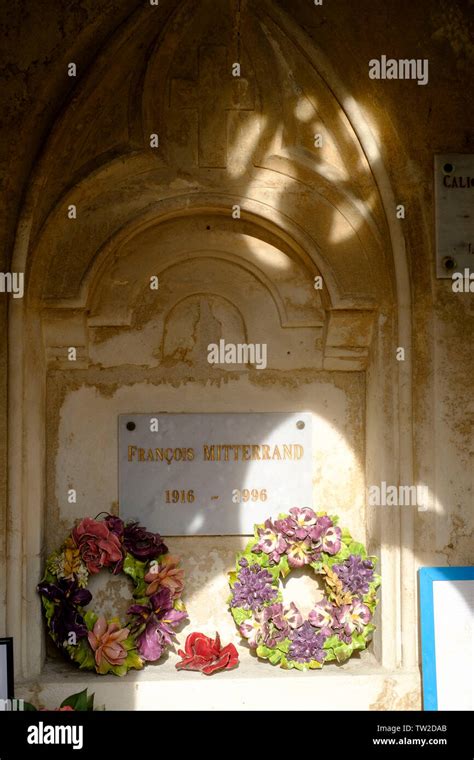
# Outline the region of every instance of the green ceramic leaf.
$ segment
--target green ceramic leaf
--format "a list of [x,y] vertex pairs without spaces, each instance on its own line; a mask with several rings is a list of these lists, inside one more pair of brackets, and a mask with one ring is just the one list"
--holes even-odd
[[73,660],[78,663],[80,669],[95,670],[95,661],[94,654],[88,643],[87,638],[79,639],[77,646],[71,646],[67,647],[67,650]]
[[237,571],[233,571],[228,573],[229,579],[229,583],[232,588],[234,586],[238,579],[238,573]]
[[268,659],[271,664],[275,665],[279,663],[282,657],[282,653],[277,649],[278,650],[273,651],[271,655],[269,655]]
[[93,631],[92,630],[98,618],[97,614],[90,610],[84,613],[84,620],[89,631]]
[[231,613],[233,617],[236,624],[240,626],[244,621],[252,617],[252,612],[249,610],[244,610],[246,609],[235,607],[237,608],[231,608]]
[[339,646],[334,648],[334,653],[336,657],[337,661],[341,663],[346,661],[351,655],[353,650],[353,646],[343,643],[342,642]]
[[291,571],[291,569],[288,562],[288,558],[286,554],[281,557],[279,565],[280,569],[280,573],[282,577],[283,578],[288,577],[287,576]]
[[288,653],[291,643],[290,638],[289,640],[288,638],[278,644],[277,648],[283,653]]
[[353,650],[356,651],[360,651],[365,649],[366,647],[366,641],[363,635],[357,633],[353,633],[352,638],[353,646]]
[[30,703],[25,701],[24,703],[23,701],[23,711],[37,711],[37,708],[33,705]]
[[360,543],[352,541],[349,546],[350,554],[359,556],[363,559],[367,559],[367,553],[365,547]]
[[303,671],[307,670],[307,666],[308,667],[306,663],[301,663],[296,661],[290,660],[289,663],[290,668],[292,667],[298,670]]
[[127,669],[134,669],[141,670],[144,666],[144,662],[136,649],[133,649],[128,652],[127,657],[124,663]]
[[86,688],[82,691],[69,696],[61,703],[61,707],[69,706],[78,711],[87,711],[88,707],[89,701]]
[[46,597],[42,596],[42,601],[43,607],[45,611],[45,615],[48,625],[50,624],[51,618],[54,613],[55,609],[55,605],[52,601],[47,599]]
[[123,565],[123,571],[132,578],[137,585],[141,582],[144,582],[144,577],[147,571],[147,562],[143,562],[138,560],[134,558],[131,554],[127,553]]
[[337,646],[341,643],[339,637],[336,635],[335,635],[328,637],[325,641],[323,647],[325,649],[332,649]]
[[352,543],[352,537],[348,529],[346,528],[342,528],[341,533],[341,539],[344,544],[349,545]]
[[277,581],[279,577],[280,573],[280,569],[279,565],[274,565],[276,566],[268,566],[266,569],[268,573],[272,576],[273,581]]

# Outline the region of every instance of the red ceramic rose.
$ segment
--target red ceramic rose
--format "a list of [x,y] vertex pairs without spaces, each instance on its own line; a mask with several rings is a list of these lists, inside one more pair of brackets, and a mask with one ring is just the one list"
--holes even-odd
[[99,573],[103,567],[108,567],[122,560],[123,555],[119,539],[116,534],[110,531],[105,521],[99,522],[86,516],[73,530],[72,535],[88,571],[92,574]]
[[238,663],[238,653],[235,646],[231,643],[224,647],[221,646],[219,634],[216,633],[215,641],[199,632],[195,632],[188,635],[185,645],[185,651],[179,650],[178,653],[183,659],[175,665],[177,669],[196,670],[206,675],[211,675],[220,670],[226,670],[235,667]]

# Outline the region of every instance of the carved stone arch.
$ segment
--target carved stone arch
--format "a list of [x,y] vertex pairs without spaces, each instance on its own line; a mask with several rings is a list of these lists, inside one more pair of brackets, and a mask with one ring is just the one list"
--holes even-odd
[[[222,328],[225,323],[225,340],[236,344],[249,342],[245,317],[235,301],[212,292],[196,292],[177,299],[170,307],[164,317],[161,357],[163,365],[170,366],[179,362],[192,363],[187,359],[192,357],[194,365],[204,364],[206,360],[207,346],[211,343],[218,344],[220,339],[224,337],[222,333]],[[201,313],[206,310],[212,317],[214,321],[213,328],[201,329]],[[183,330],[183,322],[188,329]],[[173,329],[176,321],[176,330]]]
[[[328,134],[326,158],[301,144],[302,132],[294,122],[285,135],[279,132],[268,153],[255,151],[245,173],[232,176],[221,166],[181,170],[166,163],[166,157],[143,147],[131,104],[153,96],[150,80],[150,56],[159,55],[155,32],[143,11],[129,21],[92,67],[76,98],[69,102],[35,172],[19,226],[12,269],[29,273],[27,298],[10,303],[9,511],[11,527],[7,612],[9,628],[18,641],[20,673],[30,676],[41,671],[43,650],[33,632],[41,625],[34,585],[41,572],[45,506],[45,401],[48,364],[60,367],[61,346],[54,345],[54,323],[67,309],[70,320],[69,336],[75,335],[81,349],[77,369],[89,367],[86,318],[88,288],[119,247],[143,227],[177,215],[207,214],[228,215],[232,201],[242,202],[242,219],[273,234],[304,263],[311,274],[322,273],[328,289],[324,330],[326,369],[367,368],[367,478],[371,481],[411,482],[411,296],[403,233],[394,215],[395,203],[390,181],[369,124],[326,61],[303,32],[274,3],[256,0],[247,4],[268,40],[291,47],[310,84],[324,95]],[[376,516],[370,526],[372,549],[380,548],[385,585],[392,593],[383,599],[384,611],[393,621],[399,619],[397,598],[401,598],[404,657],[394,635],[382,628],[379,656],[384,668],[413,665],[415,626],[413,593],[401,583],[401,572],[412,573],[412,515],[406,512],[398,522],[392,515]],[[93,126],[94,102],[106,93],[105,104],[115,104],[117,112],[105,105],[101,119],[111,119],[116,131],[99,130],[94,141],[85,135]],[[263,76],[273,95],[265,101],[272,114],[281,101],[278,76],[269,82],[270,64],[257,62],[253,69],[256,79]],[[82,203],[83,223],[74,229],[64,223],[64,206],[77,200]],[[330,205],[355,233],[337,242],[330,239],[333,212]],[[128,55],[133,76],[120,79],[119,57]],[[160,39],[176,34],[171,13],[180,3],[169,4],[169,24]],[[61,178],[61,156],[73,156],[70,175]],[[407,362],[394,364],[394,345],[406,347]],[[77,124],[87,125],[77,151]],[[359,167],[353,177],[344,175],[345,164]],[[307,113],[318,112],[311,92]],[[141,124],[143,141],[152,122]],[[105,226],[101,217],[105,207],[110,209]],[[301,93],[294,89],[296,112]]]
[[[273,301],[279,324],[283,328],[306,326],[322,327],[325,320],[325,314],[320,301],[318,293],[315,293],[315,303],[309,303],[303,315],[290,307],[279,283],[275,283],[264,266],[256,266],[254,262],[234,252],[234,245],[230,245],[232,252],[211,246],[201,249],[191,246],[172,254],[172,258],[163,256],[159,263],[153,265],[149,264],[147,273],[138,283],[134,295],[117,298],[116,291],[113,287],[113,281],[123,284],[123,270],[113,278],[106,276],[106,271],[102,268],[100,277],[95,276],[95,282],[91,284],[91,290],[86,308],[88,326],[130,325],[134,319],[133,315],[137,304],[142,302],[146,291],[149,287],[149,278],[156,275],[161,283],[162,275],[173,269],[180,268],[183,263],[191,262],[197,269],[202,260],[206,259],[225,262],[247,272],[267,291]],[[307,287],[312,296],[314,291],[312,281],[308,279]],[[113,312],[107,312],[107,305],[114,304]],[[271,246],[265,246],[271,256]],[[282,258],[286,255],[282,253]]]

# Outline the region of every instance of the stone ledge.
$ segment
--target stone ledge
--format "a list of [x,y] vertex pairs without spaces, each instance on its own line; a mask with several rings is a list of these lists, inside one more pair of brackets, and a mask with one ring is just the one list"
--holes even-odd
[[250,656],[243,659],[237,669],[209,677],[193,672],[176,672],[174,665],[176,659],[174,655],[160,665],[149,666],[142,672],[132,673],[122,679],[112,676],[98,677],[91,673],[82,673],[60,663],[48,663],[37,680],[17,684],[16,697],[49,707],[55,707],[68,695],[86,687],[96,694],[96,706],[106,705],[108,710],[243,710],[359,710],[420,709],[420,694],[421,684],[419,671],[388,671],[370,661],[349,663],[345,666],[327,665],[322,671],[303,673],[295,671],[288,672],[257,661]]

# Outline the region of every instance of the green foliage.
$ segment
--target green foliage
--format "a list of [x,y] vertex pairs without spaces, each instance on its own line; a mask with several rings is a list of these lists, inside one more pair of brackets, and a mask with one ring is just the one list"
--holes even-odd
[[103,672],[110,672],[117,676],[122,677],[127,674],[128,670],[133,669],[141,670],[144,666],[144,662],[138,653],[134,640],[129,636],[122,644],[127,651],[127,656],[123,664],[119,666],[119,665],[112,666],[107,664],[106,670]]
[[369,585],[369,591],[363,597],[363,601],[369,608],[372,614],[373,614],[378,603],[377,590],[381,583],[381,576],[374,574],[374,577],[372,581]]
[[328,650],[333,649],[333,648],[338,646],[340,642],[340,638],[336,635],[332,635],[325,640],[323,647],[323,649]]
[[69,696],[61,703],[61,707],[69,706],[78,711],[93,711],[94,707],[94,694],[88,695],[88,691],[87,688],[82,691],[78,693]]
[[236,556],[236,573],[240,572],[241,568],[239,563],[242,558],[246,559],[249,565],[257,564],[261,566],[266,568],[269,564],[269,559],[267,555],[263,552],[257,554],[252,552],[255,545],[255,540],[251,539],[243,552],[238,552]]
[[288,669],[296,669],[300,671],[306,671],[308,667],[306,663],[301,663],[294,660],[287,660],[287,663]]
[[281,558],[279,563],[280,573],[283,579],[284,578],[288,576],[288,575],[291,571],[291,569],[289,565],[288,558],[286,554],[284,554]]
[[360,543],[352,541],[349,546],[349,553],[353,555],[359,555],[363,560],[367,559],[367,553],[365,547]]
[[270,565],[264,569],[271,575],[272,579],[272,585],[278,584],[278,581],[280,573],[280,566],[278,565],[270,566]]
[[352,641],[353,651],[360,651],[366,649],[366,641],[363,634],[354,632],[352,636]]
[[144,577],[148,570],[148,563],[135,559],[131,554],[127,553],[123,565],[123,570],[133,581],[135,586],[134,597],[141,597],[146,596],[146,584]]
[[80,669],[87,670],[95,670],[95,661],[94,654],[88,643],[87,638],[81,638],[75,646],[67,646],[66,648],[71,658],[78,664]]
[[91,632],[98,618],[98,615],[91,610],[88,610],[88,611],[84,613],[83,617],[88,630]]
[[291,645],[291,642],[289,638],[288,638],[278,644],[277,647],[280,652],[287,654]]
[[239,626],[246,620],[252,618],[252,613],[250,610],[246,610],[242,608],[235,607],[231,609],[231,613],[234,619],[235,623]]
[[347,546],[349,546],[352,542],[352,537],[348,529],[346,528],[342,528],[341,531],[341,539],[343,543]]
[[352,654],[353,650],[353,646],[342,642],[340,642],[338,646],[333,649],[337,662],[342,663],[349,659]]
[[281,660],[283,655],[283,653],[277,649],[275,649],[268,657],[269,662],[273,665],[277,665]]
[[46,597],[42,596],[42,602],[45,613],[45,617],[49,628],[50,622],[55,610],[55,605],[53,601],[47,599]]
[[324,643],[323,648],[326,652],[326,656],[324,662],[329,662],[338,659],[338,654],[336,654],[336,650],[340,651],[338,652],[341,657],[343,650],[340,649],[342,643],[337,635],[329,636]]
[[232,571],[228,573],[230,587],[233,588],[238,579],[238,572],[236,571]]

